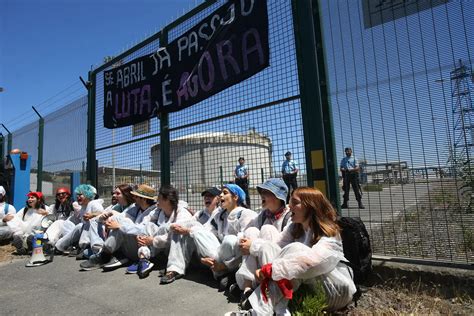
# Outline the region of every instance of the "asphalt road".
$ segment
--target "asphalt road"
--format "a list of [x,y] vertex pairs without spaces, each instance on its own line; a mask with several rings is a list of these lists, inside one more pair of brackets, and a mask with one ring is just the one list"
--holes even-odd
[[173,284],[159,285],[158,271],[154,270],[147,279],[139,279],[137,275],[126,275],[124,268],[109,272],[103,272],[99,270],[84,272],[79,270],[79,262],[72,258],[57,256],[52,263],[40,267],[26,268],[24,259],[18,259],[11,263],[0,263],[1,286],[0,293],[0,315],[122,315],[223,315],[228,311],[237,310],[237,304],[229,303],[226,296],[217,290],[217,283],[212,278],[210,272],[202,268],[196,268],[188,273],[185,278],[177,280]]

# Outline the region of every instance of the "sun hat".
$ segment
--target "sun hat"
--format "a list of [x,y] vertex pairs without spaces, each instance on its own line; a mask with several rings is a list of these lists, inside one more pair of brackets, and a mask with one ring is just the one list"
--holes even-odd
[[129,192],[133,195],[147,199],[149,199],[155,201],[156,201],[157,197],[156,194],[156,190],[149,186],[144,184],[140,185],[139,185],[137,189],[133,191]]
[[286,203],[286,199],[288,194],[288,188],[287,186],[282,179],[278,178],[270,178],[262,184],[257,185],[257,190],[260,194],[262,189],[263,190],[267,190],[274,194],[276,197]]
[[213,187],[209,187],[211,188],[208,188],[201,193],[201,196],[203,196],[207,193],[211,194],[213,196],[217,196],[221,194],[221,190],[217,189],[219,188]]
[[232,194],[237,196],[238,198],[237,204],[242,205],[244,202],[246,198],[246,194],[245,193],[238,185],[234,184],[225,184],[224,187],[231,191]]

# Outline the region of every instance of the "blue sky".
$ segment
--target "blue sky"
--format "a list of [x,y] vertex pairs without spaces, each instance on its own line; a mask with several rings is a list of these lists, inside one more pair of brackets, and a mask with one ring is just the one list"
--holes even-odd
[[5,89],[0,94],[0,122],[4,124],[12,131],[37,118],[30,107],[35,105],[42,115],[46,114],[85,93],[78,76],[87,79],[87,73],[93,64],[101,64],[104,56],[114,55],[142,40],[202,2],[201,0],[85,0],[0,0],[0,86]]

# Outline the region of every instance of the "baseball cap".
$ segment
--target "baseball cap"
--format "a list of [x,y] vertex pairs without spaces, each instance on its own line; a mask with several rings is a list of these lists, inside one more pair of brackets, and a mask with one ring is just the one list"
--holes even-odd
[[285,156],[288,156],[293,154],[289,151],[288,150],[285,154]]
[[217,196],[221,194],[221,190],[217,189],[219,188],[213,187],[209,187],[211,188],[208,188],[201,193],[201,196],[203,196],[207,193],[208,193],[214,196]]
[[0,186],[0,195],[5,196],[6,194],[6,192],[3,186]]

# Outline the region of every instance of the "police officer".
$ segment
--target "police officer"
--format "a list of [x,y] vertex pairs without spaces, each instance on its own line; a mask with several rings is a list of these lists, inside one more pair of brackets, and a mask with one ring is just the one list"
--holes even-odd
[[236,167],[234,171],[235,183],[236,184],[244,191],[246,196],[246,200],[245,202],[247,207],[250,207],[250,197],[248,189],[249,185],[249,170],[246,164],[245,163],[245,159],[241,156],[238,161],[239,163]]
[[360,169],[358,161],[352,154],[352,149],[348,146],[345,150],[346,157],[341,160],[340,166],[340,170],[342,174],[343,182],[343,189],[344,193],[343,198],[343,203],[340,208],[348,208],[349,192],[351,185],[354,192],[357,201],[359,209],[366,209],[362,203],[361,198],[362,197],[360,188],[359,179],[359,173]]
[[288,193],[286,202],[288,203],[291,192],[297,188],[298,187],[297,182],[298,165],[296,161],[291,159],[292,154],[289,150],[285,153],[285,157],[287,159],[283,162],[282,167],[282,171],[281,169],[283,179],[288,188]]

